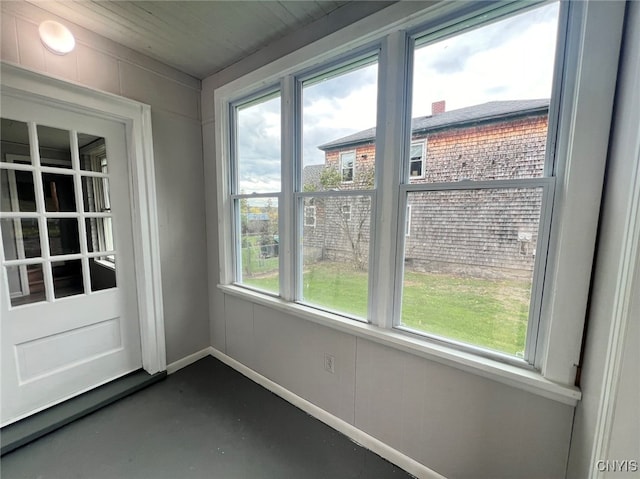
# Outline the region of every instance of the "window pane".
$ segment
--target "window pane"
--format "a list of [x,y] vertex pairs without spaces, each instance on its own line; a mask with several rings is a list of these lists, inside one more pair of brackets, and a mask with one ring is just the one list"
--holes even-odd
[[0,172],[0,195],[1,199],[0,203],[2,212],[36,212],[36,203],[35,199],[33,173],[28,171],[23,171],[3,169]]
[[13,260],[37,257],[41,254],[38,219],[27,218],[19,218],[5,219],[0,220],[5,260]]
[[84,294],[83,278],[81,260],[66,261],[54,262],[51,264],[52,268],[54,287],[54,292],[55,298],[60,298],[80,294]]
[[279,240],[278,217],[278,198],[247,199],[238,199],[236,205],[239,209],[240,219],[240,241],[241,255],[237,258],[240,262],[241,282],[269,292],[279,293]]
[[38,125],[37,130],[41,165],[64,168],[72,168],[71,151],[70,136],[69,131],[40,125]]
[[76,212],[76,205],[74,179],[72,175],[60,174],[54,174],[44,173],[42,176],[46,211],[51,212]]
[[51,256],[57,255],[74,254],[80,252],[78,221],[76,218],[61,218],[59,219],[48,219],[47,222]]
[[114,247],[112,227],[112,217],[107,217],[103,218],[85,218],[86,226],[87,242],[88,252],[108,251],[112,251]]
[[333,196],[329,197],[305,197],[303,204],[304,209],[315,208],[315,226],[304,226],[302,244],[302,301],[322,308],[363,318],[367,318],[369,249],[371,209],[371,201],[369,196]]
[[12,306],[17,306],[45,301],[45,289],[44,285],[42,264],[12,266],[6,267],[7,278]]
[[357,63],[351,67],[344,67],[303,82],[302,134],[303,162],[302,191],[312,191],[344,189],[372,189],[374,185],[375,145],[375,134],[377,95],[377,57],[372,57]]
[[108,178],[94,177],[83,177],[81,178],[83,193],[83,206],[85,212],[107,212],[111,211],[109,182]]
[[281,121],[280,94],[252,103],[247,106],[240,106],[236,108],[237,118],[236,140],[238,183],[236,193],[261,193],[278,192],[282,189],[280,185],[281,171]]
[[78,143],[80,163],[80,169],[88,171],[106,173],[108,172],[105,142],[104,138],[98,137],[93,135],[78,133]]
[[111,255],[100,258],[89,258],[89,264],[91,284],[91,291],[98,291],[117,287],[116,282],[115,257]]
[[0,161],[14,163],[31,164],[28,128],[27,124],[23,122],[4,118],[2,117],[0,127]]
[[528,320],[532,280],[541,208],[542,188],[526,188],[419,192],[408,194],[408,204],[411,208],[411,235],[405,238],[404,271],[401,324],[409,328],[514,355],[523,355]]
[[419,39],[414,54],[412,117],[412,140],[427,139],[426,178],[418,179],[410,172],[410,182],[454,182],[468,179],[481,180],[538,177],[543,175],[548,122],[548,112],[553,72],[559,4],[553,3],[426,45],[421,45]]

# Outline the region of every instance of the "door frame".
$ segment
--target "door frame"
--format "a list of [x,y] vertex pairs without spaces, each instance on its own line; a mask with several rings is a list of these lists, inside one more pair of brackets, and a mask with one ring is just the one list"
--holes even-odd
[[166,370],[166,354],[157,212],[155,178],[150,106],[136,101],[44,75],[3,61],[1,65],[0,89],[3,95],[34,101],[39,101],[57,108],[121,122],[125,125],[128,156],[128,167],[133,241],[135,261],[135,275],[143,368],[150,374]]

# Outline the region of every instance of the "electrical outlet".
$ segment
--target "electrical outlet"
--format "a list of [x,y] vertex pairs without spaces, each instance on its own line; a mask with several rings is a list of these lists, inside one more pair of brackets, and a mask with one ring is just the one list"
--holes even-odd
[[332,354],[325,353],[324,358],[324,366],[325,370],[333,374],[335,371],[335,358]]

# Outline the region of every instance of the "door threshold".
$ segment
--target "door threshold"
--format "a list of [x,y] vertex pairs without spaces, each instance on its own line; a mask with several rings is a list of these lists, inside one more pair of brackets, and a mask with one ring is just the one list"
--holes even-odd
[[141,369],[133,372],[101,386],[4,427],[0,431],[0,455],[6,454],[70,423],[94,412],[165,378],[166,370],[152,375]]

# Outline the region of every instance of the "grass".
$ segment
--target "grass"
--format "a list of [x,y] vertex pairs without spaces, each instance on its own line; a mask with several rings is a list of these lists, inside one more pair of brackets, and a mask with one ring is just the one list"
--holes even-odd
[[[528,317],[530,282],[521,280],[501,280],[466,278],[452,275],[406,271],[404,281],[401,322],[406,327],[507,353],[513,355],[523,351]],[[341,263],[320,262],[310,266],[303,272],[303,294],[305,302],[329,309],[362,317],[367,316],[367,272],[356,271]],[[270,291],[278,291],[278,278],[276,274],[244,279],[245,283]]]

